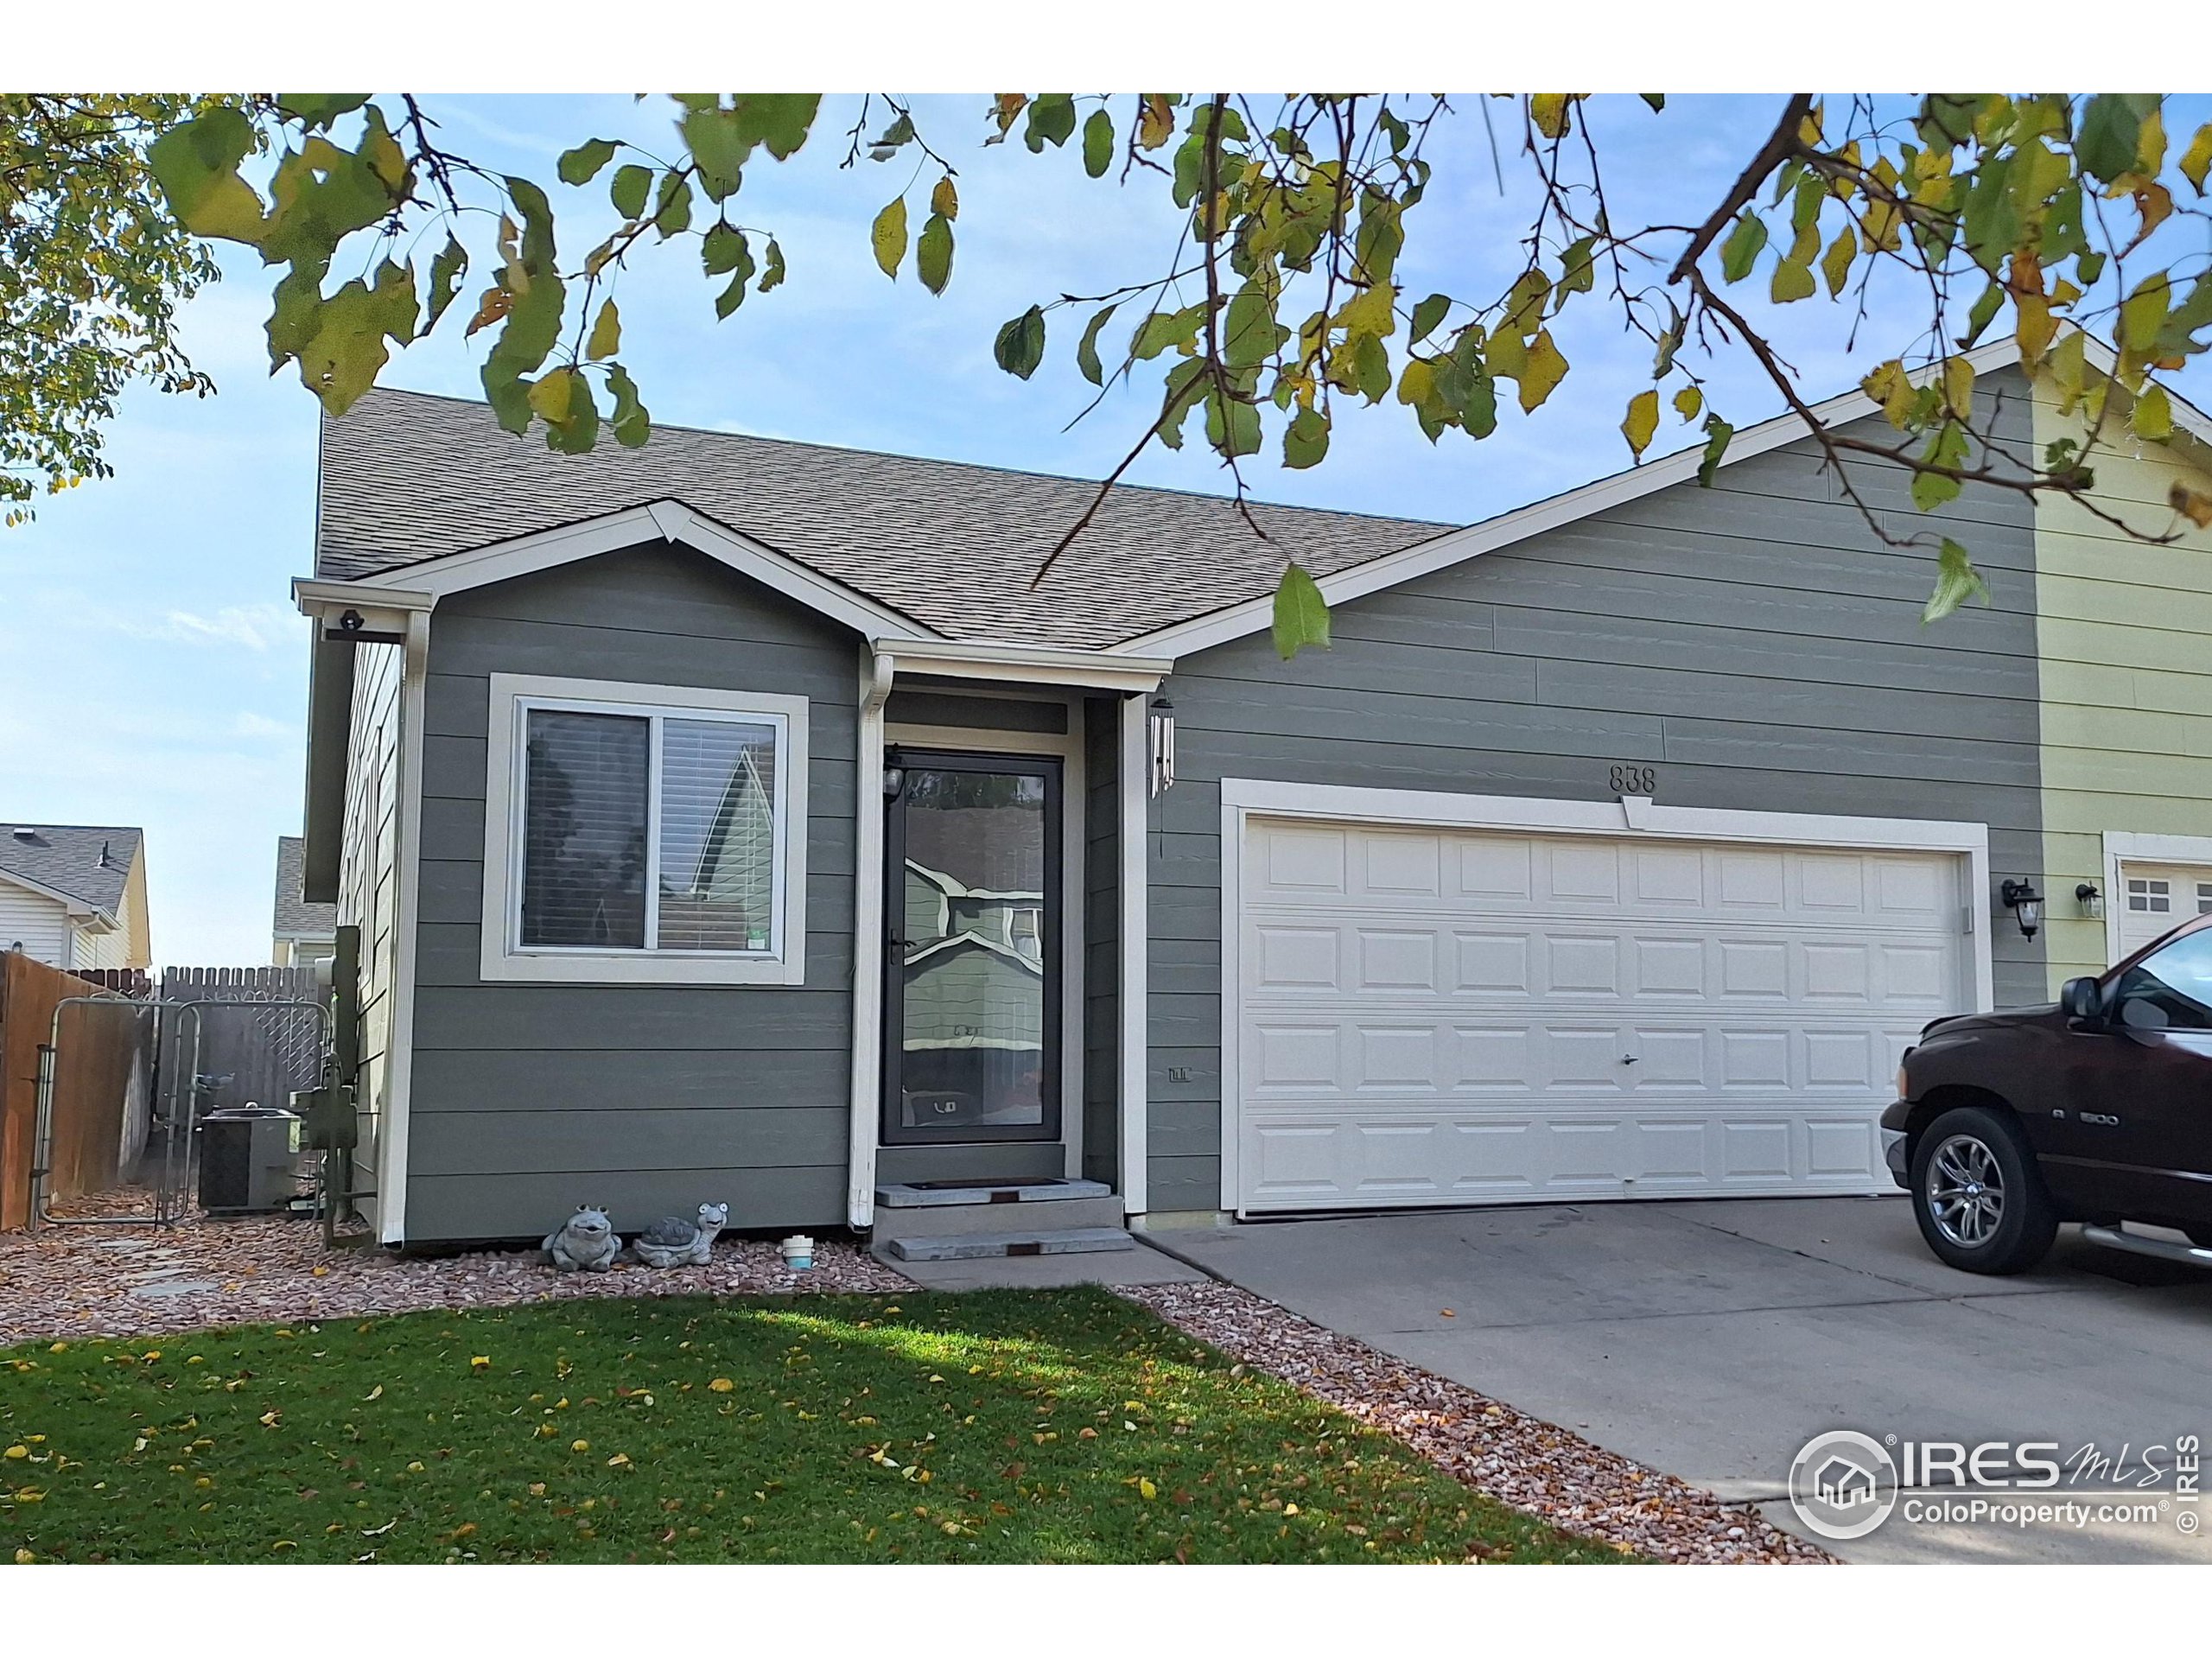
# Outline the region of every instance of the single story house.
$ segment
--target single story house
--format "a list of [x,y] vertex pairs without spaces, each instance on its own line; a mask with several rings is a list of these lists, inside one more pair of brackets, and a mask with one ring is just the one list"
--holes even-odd
[[[1955,536],[1990,577],[1992,601],[1923,626],[1933,559],[1877,538],[1790,420],[1740,431],[1709,489],[1681,454],[1466,528],[1269,505],[1262,543],[1221,499],[1123,488],[1041,583],[1039,563],[1091,494],[1084,481],[664,427],[645,448],[565,459],[504,435],[476,403],[379,391],[323,430],[315,574],[296,594],[315,620],[303,893],[362,931],[364,1184],[378,1235],[396,1245],[535,1235],[583,1199],[608,1203],[620,1226],[719,1198],[741,1227],[871,1226],[890,1187],[1087,1178],[1144,1225],[1330,1209],[1672,1196],[1878,1192],[1889,1185],[1875,1130],[1900,1050],[1936,1014],[2046,1000],[2056,983],[2212,900],[2212,536],[2132,542],[2074,503],[1978,487],[1923,519],[1901,477],[1860,470],[1854,486],[1892,530]],[[2097,505],[2164,532],[2175,477],[2207,483],[2212,421],[2180,408],[2173,439],[2100,462]],[[2072,424],[2000,342],[1975,358],[2003,444],[2038,449]],[[1334,647],[1280,661],[1268,638],[1271,592],[1286,555],[1315,572],[1333,607]],[[1855,391],[1821,406],[1830,421],[1880,420]]]
[[147,969],[151,963],[143,830],[136,827],[15,824],[0,832],[0,950],[15,950],[61,969]]
[[334,902],[311,903],[303,897],[304,838],[282,836],[278,839],[272,922],[271,963],[280,967],[311,964],[334,957],[336,949],[337,907]]

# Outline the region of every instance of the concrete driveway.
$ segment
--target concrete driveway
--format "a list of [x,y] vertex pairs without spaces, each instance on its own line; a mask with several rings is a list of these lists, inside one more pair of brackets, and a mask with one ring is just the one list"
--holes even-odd
[[[1902,1198],[1638,1203],[1510,1208],[1259,1224],[1155,1236],[1176,1254],[1314,1319],[1731,1498],[1759,1503],[1778,1524],[1804,1531],[1784,1499],[1790,1459],[1815,1433],[1846,1427],[1916,1441],[2056,1440],[2064,1456],[2091,1442],[2117,1464],[2123,1446],[2135,1459],[2195,1433],[2212,1452],[2212,1274],[2096,1249],[2068,1230],[2036,1273],[2004,1281],[1951,1271],[1929,1254]],[[1831,1548],[1855,1560],[2212,1560],[2206,1531],[2183,1535],[2171,1508],[2154,1523],[2063,1529],[1909,1525],[1900,1512],[1866,1540]]]

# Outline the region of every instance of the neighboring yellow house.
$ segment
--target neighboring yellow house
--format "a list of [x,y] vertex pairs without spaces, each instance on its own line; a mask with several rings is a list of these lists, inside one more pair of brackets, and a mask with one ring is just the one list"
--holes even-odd
[[0,950],[15,950],[60,969],[148,969],[151,964],[143,831],[128,827],[0,824]]
[[[2212,493],[2212,418],[2174,398],[2174,436],[2158,443],[2132,439],[2118,397],[2106,418],[2088,506],[2058,494],[2039,497],[2036,519],[2037,599],[2042,731],[2040,749],[2049,982],[2053,993],[2067,977],[2097,971],[2190,916],[2212,911],[2212,532],[2198,529],[2168,504],[2176,480]],[[2046,381],[2036,388],[2035,448],[2083,432],[2082,414],[2061,415],[2056,391]],[[2142,533],[2176,539],[2152,546],[2098,518],[2091,505]]]

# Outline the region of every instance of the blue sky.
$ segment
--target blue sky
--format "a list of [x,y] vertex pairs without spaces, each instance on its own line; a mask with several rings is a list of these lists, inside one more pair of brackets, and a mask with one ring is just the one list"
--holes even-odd
[[[185,324],[189,349],[221,389],[206,401],[132,393],[110,436],[117,478],[41,502],[34,524],[0,533],[0,813],[13,821],[136,823],[147,828],[156,955],[162,963],[245,963],[265,958],[276,836],[299,830],[308,632],[289,601],[288,582],[308,572],[314,508],[316,404],[293,378],[269,378],[262,337],[270,279],[250,257],[192,303]],[[912,172],[911,160],[838,168],[855,103],[833,99],[814,143],[791,162],[749,168],[741,216],[783,240],[792,280],[718,325],[688,249],[645,259],[620,288],[627,359],[658,421],[1095,477],[1117,461],[1150,413],[1151,379],[1064,433],[1089,392],[1067,360],[1084,313],[1055,313],[1046,365],[1026,385],[995,370],[988,349],[998,325],[1033,302],[1151,276],[1173,243],[1177,218],[1156,188],[1088,181],[1072,153],[1031,156],[1016,143],[984,150],[982,97],[936,97],[916,105],[924,132],[961,168],[960,245],[951,289],[933,299],[912,278],[887,283],[867,256],[868,224]],[[1247,475],[1262,498],[1464,523],[1618,469],[1628,460],[1617,429],[1626,398],[1648,382],[1649,351],[1592,308],[1560,340],[1575,370],[1548,407],[1478,446],[1452,434],[1433,449],[1395,404],[1342,419],[1328,463],[1306,474],[1255,466]],[[1618,96],[1599,111],[1617,222],[1699,219],[1770,124],[1777,99],[1734,96],[1675,100],[1660,118]],[[1408,285],[1486,292],[1510,269],[1527,206],[1510,162],[1501,203],[1480,119],[1468,111],[1432,150],[1438,181],[1409,225]],[[451,147],[489,165],[550,180],[557,153],[588,135],[659,142],[668,129],[664,102],[566,96],[430,99]],[[1777,313],[1774,328],[1813,396],[1838,391],[1904,343],[1912,314],[1878,305],[1848,353],[1847,312],[1816,302]],[[475,396],[478,353],[451,327],[394,361],[387,385]],[[1740,424],[1777,408],[1744,362],[1729,361],[1714,378],[1715,403]],[[1141,462],[1135,480],[1218,490],[1226,480],[1196,449]],[[603,223],[604,195],[555,188],[572,257]],[[2185,375],[2178,389],[2205,402],[2202,375]],[[2169,115],[2182,137],[2204,111]]]

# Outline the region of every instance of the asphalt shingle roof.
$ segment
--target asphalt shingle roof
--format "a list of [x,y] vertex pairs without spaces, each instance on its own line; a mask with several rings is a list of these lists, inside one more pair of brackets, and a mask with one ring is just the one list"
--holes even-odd
[[604,440],[589,455],[563,456],[501,430],[481,402],[378,389],[322,429],[316,572],[326,580],[359,577],[671,498],[952,639],[1007,639],[1082,649],[1108,645],[1273,591],[1286,556],[1324,575],[1429,539],[1451,525],[1258,503],[1250,511],[1272,541],[1260,542],[1227,498],[1135,486],[1120,487],[1040,586],[1030,585],[1047,551],[1091,501],[1093,481],[662,425],[635,451]]
[[118,913],[129,874],[143,836],[138,828],[99,826],[27,825],[0,820],[0,869],[24,876],[48,888],[67,893],[112,916]]
[[304,838],[279,836],[272,929],[275,934],[283,936],[335,937],[337,905],[309,903],[303,899]]

